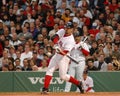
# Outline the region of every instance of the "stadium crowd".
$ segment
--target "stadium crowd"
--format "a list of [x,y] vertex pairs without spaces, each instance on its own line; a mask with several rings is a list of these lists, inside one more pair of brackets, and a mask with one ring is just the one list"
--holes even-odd
[[54,44],[50,38],[60,29],[65,27],[65,25],[68,21],[72,21],[74,26],[74,30],[73,35],[79,35],[83,38],[84,36],[88,36],[87,44],[89,45],[90,55],[86,57],[86,66],[88,70],[105,71],[120,71],[120,0],[0,0],[0,71],[45,71],[49,63],[50,59],[53,55],[55,51],[53,48]]

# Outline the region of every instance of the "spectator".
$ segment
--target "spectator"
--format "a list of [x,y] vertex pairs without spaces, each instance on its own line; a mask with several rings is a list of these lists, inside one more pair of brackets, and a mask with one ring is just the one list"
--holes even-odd
[[98,24],[95,22],[92,24],[92,27],[89,31],[90,34],[93,34],[93,36],[97,36],[95,35],[101,30],[97,29]]
[[[2,67],[2,65],[6,63],[7,65],[8,63],[8,59],[9,51],[6,49],[4,49],[3,52],[3,56],[4,57],[0,58],[0,67]],[[5,63],[4,61],[5,59]],[[7,60],[7,61],[6,62],[6,60]]]
[[5,72],[9,71],[9,68],[8,64],[4,64],[3,66],[2,64],[2,72]]
[[117,0],[111,0],[111,4],[109,6],[111,12],[113,12],[118,8],[118,4]]
[[29,45],[25,45],[24,50],[24,51],[21,55],[20,59],[21,61],[20,65],[23,66],[23,61],[25,58],[30,59],[32,58],[32,54],[31,49]]
[[11,46],[15,47],[16,50],[17,48],[17,46],[22,43],[17,37],[17,33],[16,32],[12,34],[12,37],[10,41],[9,42]]
[[36,40],[37,36],[39,33],[39,32],[36,27],[34,22],[31,22],[30,24],[30,28],[29,32],[31,33],[34,40]]
[[57,22],[53,27],[53,29],[49,31],[49,33],[50,39],[59,29],[59,24]]
[[[16,55],[16,56],[20,58],[22,52],[24,52],[24,48],[23,44],[19,44],[17,48]],[[17,51],[19,51],[18,53],[17,55]]]
[[36,44],[39,46],[44,46],[44,41],[43,43],[44,38],[42,34],[39,34],[37,37]]
[[42,46],[40,46],[40,48],[38,52],[38,57],[37,55],[38,59],[43,60],[44,58],[44,47]]
[[61,10],[59,9],[57,9],[55,15],[56,18],[61,18],[62,14],[61,16]]
[[107,66],[107,71],[115,71],[114,68],[113,64],[112,63],[108,63]]
[[16,26],[16,31],[17,35],[22,32],[22,28],[20,23],[17,23]]
[[41,31],[42,23],[38,18],[36,19],[35,20],[36,29],[39,31]]
[[15,71],[15,67],[13,62],[11,61],[9,61],[8,67],[9,71]]
[[112,54],[112,43],[108,42],[107,44],[106,42],[106,45],[103,49],[103,50],[105,54],[105,56],[106,58],[111,56]]
[[98,50],[96,50],[100,53],[103,53],[104,55],[104,51],[103,48],[104,50],[104,45],[103,44],[99,44],[98,46]]
[[71,10],[68,8],[66,8],[64,13],[62,15],[61,20],[62,18],[65,22],[66,23],[71,20],[70,16]]
[[48,64],[46,60],[44,58],[41,62],[41,67],[38,68],[38,71],[46,71],[47,70],[47,66]]
[[52,30],[54,25],[54,17],[51,12],[50,9],[48,12],[47,10],[46,16],[45,20],[46,18],[45,23],[45,24],[48,30],[48,32]]
[[115,70],[117,71],[120,70],[120,63],[117,58],[117,57],[113,55],[112,57],[112,61],[111,61],[113,65]]
[[98,45],[96,41],[95,40],[92,44],[91,48],[90,49],[90,55],[92,56],[96,51],[97,49],[98,51]]
[[9,11],[8,16],[10,20],[11,21],[15,21],[16,16],[13,12],[12,6],[10,9],[9,7]]
[[50,36],[49,38],[48,33],[49,33],[46,27],[43,27],[41,31],[41,35],[42,33],[44,40],[45,38],[50,39]]
[[27,14],[27,18],[23,23],[24,26],[25,22],[32,23],[30,22],[34,22],[36,21],[32,18],[31,14]]
[[15,48],[14,46],[10,46],[9,51],[9,57],[11,57],[15,60],[16,57]]
[[18,38],[20,41],[24,43],[24,42],[30,38],[32,38],[32,33],[28,32],[27,26],[26,28],[25,25],[22,29],[22,32],[18,34]]
[[15,61],[14,64],[15,64],[15,68],[19,67],[22,68],[22,66],[20,64],[20,58],[17,58],[13,61]]
[[[120,32],[116,32],[115,37],[113,41],[113,43],[117,44],[118,45],[120,45]],[[118,47],[119,47],[120,46],[118,46]]]
[[37,55],[38,57],[38,52],[37,51],[33,51],[33,57],[32,57],[34,64],[38,67],[42,65],[40,65],[41,59],[38,58]]
[[94,59],[90,58],[89,59],[88,58],[86,63],[87,65],[87,69],[90,71],[94,71],[98,70],[98,68],[94,66]]
[[89,0],[82,0],[78,2],[78,7],[82,8],[83,7],[88,7],[89,5]]
[[117,58],[120,62],[120,54],[119,45],[117,44],[115,44],[112,52],[112,55],[117,57]]
[[29,64],[29,61],[26,57],[23,61],[23,64],[22,71],[32,71],[32,69]]
[[94,65],[97,69],[101,71],[105,71],[106,73],[107,69],[107,64],[104,59],[105,59],[105,55],[103,54],[99,54],[97,59],[99,60],[95,61],[94,60]]

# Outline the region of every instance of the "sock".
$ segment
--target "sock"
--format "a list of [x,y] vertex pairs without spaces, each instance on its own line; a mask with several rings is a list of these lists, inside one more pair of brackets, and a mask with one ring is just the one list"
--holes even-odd
[[69,83],[70,82],[76,85],[79,85],[80,81],[77,80],[71,76],[70,77]]
[[52,78],[52,76],[48,75],[45,76],[44,84],[44,88],[48,89],[50,82]]

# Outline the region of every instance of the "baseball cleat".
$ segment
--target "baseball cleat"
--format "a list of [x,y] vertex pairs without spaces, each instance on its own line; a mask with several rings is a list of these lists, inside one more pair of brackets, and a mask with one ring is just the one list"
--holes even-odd
[[78,86],[77,86],[82,94],[84,93],[83,85],[81,81]]
[[42,90],[41,94],[43,94],[47,95],[48,93],[48,89],[44,88],[42,88]]

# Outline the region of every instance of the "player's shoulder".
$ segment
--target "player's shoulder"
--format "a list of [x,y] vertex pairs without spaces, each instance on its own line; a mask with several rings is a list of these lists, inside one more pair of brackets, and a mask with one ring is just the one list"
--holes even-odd
[[57,33],[62,32],[60,33],[65,33],[65,29],[59,29]]
[[88,76],[87,77],[88,80],[93,80],[92,77]]
[[64,36],[65,32],[65,30],[63,29],[59,29],[56,34],[60,37]]

